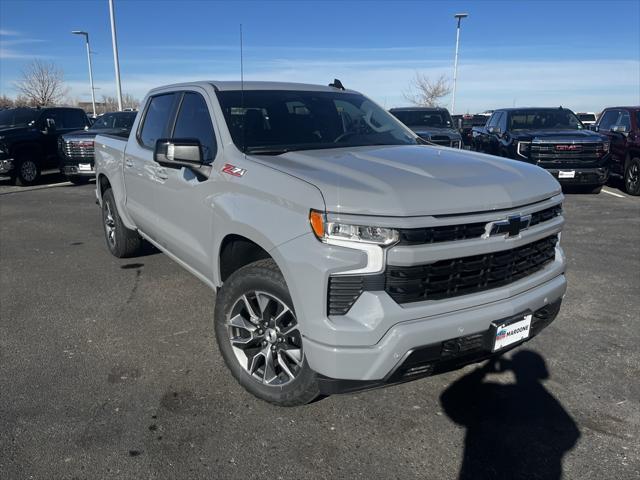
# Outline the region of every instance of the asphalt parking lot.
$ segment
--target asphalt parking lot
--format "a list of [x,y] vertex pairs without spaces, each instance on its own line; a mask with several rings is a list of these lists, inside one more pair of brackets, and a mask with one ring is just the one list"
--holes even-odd
[[212,335],[213,293],[162,254],[150,249],[140,258],[117,260],[106,250],[92,184],[76,188],[55,176],[46,176],[38,187],[22,188],[0,181],[0,479],[204,478],[377,478],[392,479],[503,478],[638,479],[640,474],[640,200],[611,187],[599,195],[568,193],[565,205],[567,225],[561,239],[568,258],[569,289],[559,317],[546,331],[514,352],[495,369],[475,367],[398,386],[356,394],[328,397],[304,407],[284,409],[259,401],[244,391],[225,369]]

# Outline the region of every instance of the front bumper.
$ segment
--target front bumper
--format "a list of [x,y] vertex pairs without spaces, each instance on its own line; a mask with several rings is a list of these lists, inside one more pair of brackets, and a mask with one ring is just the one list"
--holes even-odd
[[[558,299],[554,303],[533,312],[530,335],[527,339],[513,344],[497,352],[492,351],[494,332],[491,328],[474,334],[462,336],[409,350],[389,373],[382,380],[350,380],[330,378],[322,375],[318,378],[321,393],[327,395],[345,393],[411,381],[457,369],[469,364],[479,362],[495,356],[499,356],[527,342],[538,334],[554,320],[559,312],[562,300]],[[522,313],[513,317],[522,318]]]
[[11,158],[6,159],[0,160],[0,174],[4,174],[8,173],[13,169],[14,165],[14,160]]
[[[605,167],[599,167],[595,168],[587,168],[547,169],[561,184],[572,185],[604,185],[607,181],[609,177],[609,169]],[[569,172],[574,172],[572,177],[570,177],[571,173]]]
[[92,162],[90,165],[90,170],[80,170],[79,164],[73,165],[66,164],[61,167],[61,173],[67,176],[86,177],[95,177],[95,168]]

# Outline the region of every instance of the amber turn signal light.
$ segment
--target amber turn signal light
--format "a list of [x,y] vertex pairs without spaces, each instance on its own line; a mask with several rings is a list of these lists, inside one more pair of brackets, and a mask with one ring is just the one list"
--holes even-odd
[[324,214],[318,211],[311,210],[309,215],[309,219],[312,229],[314,233],[318,239],[323,239],[325,232],[325,223]]

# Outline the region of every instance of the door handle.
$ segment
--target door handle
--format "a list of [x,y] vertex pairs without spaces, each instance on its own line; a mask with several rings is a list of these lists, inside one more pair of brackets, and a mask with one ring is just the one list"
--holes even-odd
[[132,159],[130,158],[125,158],[125,166],[128,167],[133,167],[134,165],[134,163]]

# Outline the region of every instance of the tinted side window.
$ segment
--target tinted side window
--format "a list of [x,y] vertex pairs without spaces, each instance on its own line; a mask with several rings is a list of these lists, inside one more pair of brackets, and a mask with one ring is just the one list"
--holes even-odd
[[507,114],[503,112],[498,121],[498,125],[497,125],[503,133],[507,130]]
[[87,121],[86,116],[83,111],[79,110],[65,110],[62,112],[62,116],[64,127],[60,128],[84,128],[88,124]]
[[603,130],[610,130],[612,125],[614,125],[618,119],[619,113],[617,110],[608,110],[603,114],[602,118],[599,123],[599,128]]
[[167,136],[168,123],[173,111],[173,107],[175,95],[173,92],[169,94],[159,95],[151,98],[147,107],[143,124],[139,135],[139,139],[144,146],[153,149],[157,140]]
[[215,136],[210,115],[205,100],[200,94],[191,92],[185,92],[176,121],[172,138],[195,138],[199,140],[203,150],[204,163],[208,164],[212,163],[217,151]]
[[629,113],[626,111],[622,111],[617,123],[619,125],[625,126],[627,131],[628,133],[631,129],[631,122]]

